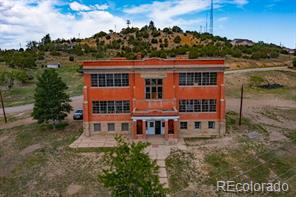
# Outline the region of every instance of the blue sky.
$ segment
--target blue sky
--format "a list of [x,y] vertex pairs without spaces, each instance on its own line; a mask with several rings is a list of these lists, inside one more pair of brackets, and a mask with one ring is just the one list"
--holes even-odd
[[[50,33],[53,38],[88,37],[100,31],[107,31],[110,29],[118,31],[122,28],[126,26],[126,20],[129,19],[133,26],[141,27],[153,20],[156,26],[160,28],[177,25],[186,30],[204,31],[210,4],[210,0],[113,0],[0,0],[0,48],[17,48],[20,46],[24,47],[27,41],[34,40],[40,40],[46,33]],[[257,41],[263,41],[269,43],[281,44],[291,48],[295,48],[296,42],[296,0],[214,0],[214,34],[227,37],[231,39],[236,38],[245,38]]]

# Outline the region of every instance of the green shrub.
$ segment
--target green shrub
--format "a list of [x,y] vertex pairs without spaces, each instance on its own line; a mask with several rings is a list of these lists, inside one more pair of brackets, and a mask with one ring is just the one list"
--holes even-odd
[[178,44],[182,41],[181,40],[180,36],[176,36],[174,39],[174,41],[177,45]]
[[294,58],[293,61],[293,65],[296,69],[296,58]]
[[69,61],[74,61],[74,56],[69,56]]
[[252,75],[254,76],[250,76],[250,86],[253,87],[257,86],[265,82],[264,78],[260,76]]

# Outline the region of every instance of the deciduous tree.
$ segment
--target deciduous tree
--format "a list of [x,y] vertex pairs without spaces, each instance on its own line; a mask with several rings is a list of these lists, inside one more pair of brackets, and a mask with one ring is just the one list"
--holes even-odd
[[116,147],[106,152],[103,158],[106,167],[101,175],[99,175],[99,179],[105,186],[111,190],[113,196],[128,196],[132,196],[139,197],[137,196],[163,197],[166,195],[166,191],[160,183],[158,175],[158,167],[155,161],[151,160],[148,154],[144,152],[145,148],[150,144],[146,143],[140,142],[137,143],[133,142],[129,143],[122,137],[116,136],[115,138],[118,144]]

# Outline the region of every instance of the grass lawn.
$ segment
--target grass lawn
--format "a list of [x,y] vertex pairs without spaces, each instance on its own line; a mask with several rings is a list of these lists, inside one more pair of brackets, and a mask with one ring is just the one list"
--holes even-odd
[[[40,69],[33,70],[34,81],[26,84],[21,85],[17,84],[11,89],[6,91],[4,91],[4,96],[5,106],[8,106],[7,107],[20,105],[32,103],[34,102],[34,91],[36,86],[35,86],[37,79],[37,77],[41,75],[43,71],[43,69],[39,68]],[[73,63],[66,63],[68,64],[64,64],[62,68],[56,70],[59,74],[64,82],[66,83],[69,88],[67,92],[68,92],[70,96],[75,96],[82,95],[82,86],[83,88],[82,74],[81,74],[75,71],[79,67],[77,64]]]
[[100,162],[101,153],[97,152],[78,152],[68,148],[68,145],[76,139],[82,133],[81,122],[72,122],[71,125],[64,125],[55,130],[49,128],[48,126],[35,124],[26,125],[9,129],[4,129],[0,130],[0,183],[0,196],[65,196],[77,189],[78,190],[76,196],[109,196],[107,190],[101,186],[97,180],[97,176],[102,166]]
[[[225,88],[225,94],[227,97],[240,98],[240,92],[241,84],[244,84],[244,91],[245,97],[253,97],[254,95],[261,96],[265,95],[266,96],[277,96],[285,99],[292,100],[296,101],[296,73],[287,71],[261,71],[259,72],[252,72],[240,74],[236,74],[226,75],[225,80],[226,85]],[[265,84],[269,82],[270,83],[277,83],[283,85],[284,87],[273,89],[267,89],[256,87],[261,84]]]

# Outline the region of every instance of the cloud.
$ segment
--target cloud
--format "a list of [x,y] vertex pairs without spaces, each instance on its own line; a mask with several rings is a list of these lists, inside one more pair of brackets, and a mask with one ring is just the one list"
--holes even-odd
[[92,9],[88,6],[81,4],[77,2],[72,2],[72,4],[71,2],[69,6],[72,10],[77,11],[85,11],[90,10]]
[[101,10],[107,7],[107,5],[103,7],[97,6],[83,6],[85,5],[74,7],[77,11],[63,13],[55,6],[62,5],[63,1],[57,0],[0,0],[0,48],[18,48],[21,42],[23,48],[29,40],[40,40],[45,34],[49,33],[53,39],[60,38],[68,38],[77,37],[78,33],[82,37],[88,37],[100,31],[107,31],[113,29],[116,24],[118,29],[124,27],[126,22],[123,18],[116,16],[105,10]]
[[126,14],[135,15],[145,15],[149,20],[153,20],[157,26],[162,27],[173,25],[179,25],[183,27],[187,27],[190,25],[199,25],[202,20],[200,19],[196,19],[186,20],[181,17],[187,14],[200,12],[208,9],[210,2],[207,0],[168,0],[166,1],[155,1],[149,4],[143,4],[138,6],[128,7],[123,10]]
[[234,0],[233,3],[237,5],[241,6],[245,5],[249,3],[248,0]]
[[88,6],[75,1],[71,3],[70,2],[69,7],[74,11],[83,11],[98,10],[105,10],[109,8],[110,7],[106,4],[101,4],[103,5],[96,4],[92,6]]

